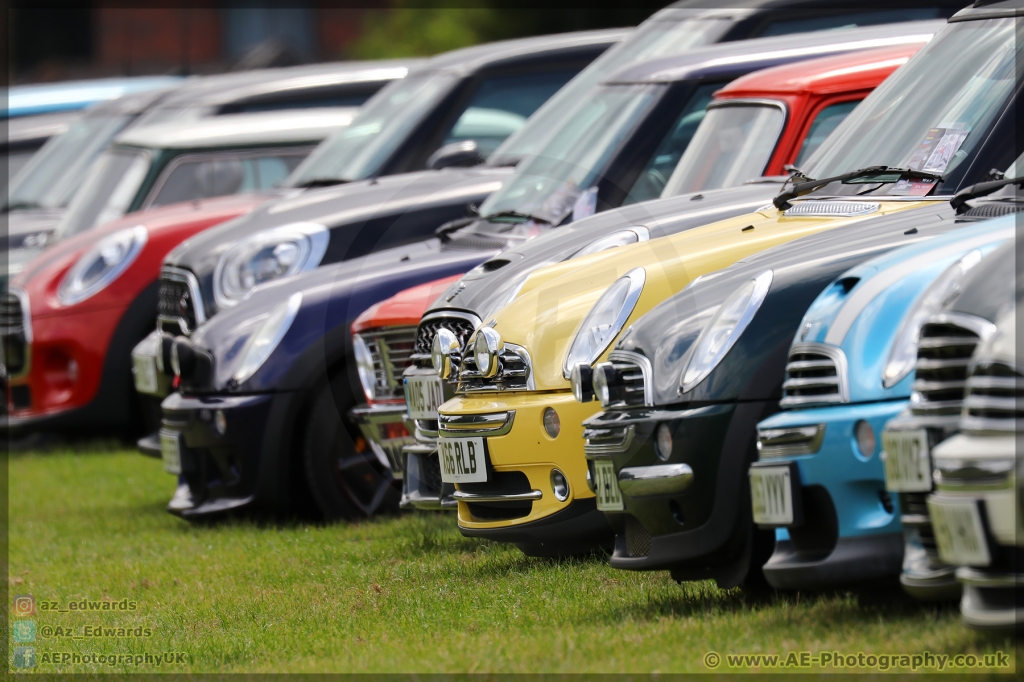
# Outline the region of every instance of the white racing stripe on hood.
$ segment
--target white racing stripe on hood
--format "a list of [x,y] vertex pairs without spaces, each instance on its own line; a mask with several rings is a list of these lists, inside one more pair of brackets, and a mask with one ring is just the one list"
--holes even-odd
[[823,343],[840,346],[859,315],[882,292],[908,275],[941,259],[993,243],[1013,238],[1015,230],[1011,227],[994,233],[988,233],[954,243],[936,250],[930,250],[910,259],[898,262],[891,267],[871,277],[848,298],[832,323]]

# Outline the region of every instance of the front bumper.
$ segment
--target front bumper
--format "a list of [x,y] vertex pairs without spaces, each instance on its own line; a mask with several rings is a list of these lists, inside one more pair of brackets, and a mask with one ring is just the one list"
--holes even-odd
[[[943,563],[939,557],[934,534],[926,502],[930,490],[919,492],[889,492],[898,497],[904,538],[904,554],[900,582],[905,592],[917,599],[932,601],[950,601],[961,597],[961,587],[955,576],[956,567]],[[901,432],[905,431],[924,430],[927,435],[929,451],[946,438],[958,427],[958,414],[947,418],[920,418],[905,410],[887,423],[883,434]]]
[[[455,486],[451,483],[444,483],[441,479],[441,472],[437,449],[437,437],[438,423],[435,414],[433,419],[422,419],[410,420],[413,436],[410,442],[403,447],[402,452],[405,473],[402,483],[402,494],[400,507],[431,511],[446,510],[457,511],[458,504],[454,498]],[[414,365],[404,370],[403,377],[420,376],[437,376],[433,367],[422,367]],[[455,396],[452,383],[442,382],[443,397],[445,402]]]
[[[502,435],[489,435],[485,432],[460,431],[458,435],[483,437],[488,478],[486,483],[457,484],[458,524],[464,534],[519,543],[554,542],[605,544],[610,537],[610,530],[594,504],[594,494],[587,485],[587,468],[582,446],[582,422],[595,411],[595,406],[579,404],[570,393],[495,393],[462,395],[443,404],[439,411],[441,419],[511,413],[510,422]],[[573,520],[552,526],[542,539],[531,531],[542,520],[571,508],[586,510],[582,514],[575,511],[563,516]],[[560,431],[553,439],[544,431],[543,414],[547,408],[554,409],[560,420]],[[565,500],[556,499],[552,483],[552,474],[557,468],[569,483]],[[510,528],[520,528],[522,533],[511,533]]]
[[[724,585],[737,585],[746,574],[751,560],[754,528],[750,518],[750,500],[745,470],[756,457],[756,423],[777,410],[776,400],[735,403],[724,403],[692,408],[644,408],[609,410],[585,422],[589,467],[598,459],[610,458],[619,479],[624,508],[621,512],[605,512],[616,533],[615,548],[610,562],[613,567],[630,570],[672,570],[675,578],[691,580],[714,578]],[[622,485],[624,469],[667,465],[687,465],[689,472],[667,479],[669,491],[646,491]],[[654,442],[658,425],[667,424],[673,441],[671,453],[659,457]]]
[[[267,394],[244,396],[218,396],[187,397],[174,392],[163,403],[162,433],[179,439],[182,474],[191,491],[191,506],[169,506],[168,511],[186,518],[207,516],[245,507],[265,507],[271,499],[280,499],[280,486],[288,486],[279,446],[285,441],[284,419],[293,394]],[[215,425],[216,412],[223,412],[226,425],[224,433],[219,433]]]
[[[906,406],[906,401],[885,402],[792,410],[781,413],[760,423],[758,430],[779,430],[824,425],[824,435],[818,450],[812,454],[771,457],[762,456],[757,466],[794,462],[799,478],[793,482],[793,497],[800,496],[804,512],[802,522],[777,529],[776,552],[764,567],[765,578],[772,586],[780,589],[819,588],[842,582],[853,582],[899,575],[903,557],[902,530],[898,505],[886,491],[879,437],[886,423]],[[874,450],[865,457],[858,448],[855,427],[861,421],[868,422],[876,436]]]
[[172,376],[169,371],[170,347],[174,337],[155,329],[134,347],[131,353],[133,381],[135,389],[138,393],[163,398],[170,394],[172,387]]
[[388,462],[395,479],[403,478],[404,468],[402,452],[404,447],[415,442],[410,433],[410,424],[406,418],[407,411],[404,403],[381,403],[372,405],[360,405],[350,410],[349,417],[360,429],[369,446],[373,449],[378,458]]

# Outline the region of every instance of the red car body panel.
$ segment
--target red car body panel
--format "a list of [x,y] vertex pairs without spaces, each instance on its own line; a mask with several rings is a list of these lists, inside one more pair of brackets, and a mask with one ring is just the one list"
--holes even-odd
[[[42,253],[11,281],[11,288],[27,295],[32,332],[25,369],[8,379],[6,387],[7,412],[10,426],[33,422],[88,406],[98,395],[109,359],[112,341],[123,323],[128,322],[145,333],[155,327],[155,307],[151,304],[144,310],[132,311],[133,304],[157,282],[163,261],[169,251],[194,234],[249,212],[267,199],[260,195],[238,195],[195,202],[188,202],[130,214],[114,222],[59,242]],[[142,225],[147,229],[148,238],[141,252],[125,271],[104,289],[78,304],[62,305],[56,293],[65,274],[97,241],[122,229]],[[128,414],[110,414],[110,423],[122,422]],[[12,399],[15,391],[24,396],[29,398]],[[125,320],[127,312],[140,318]],[[130,375],[125,390],[131,395]],[[103,420],[101,415],[94,425],[100,426]],[[124,406],[111,405],[111,412]]]
[[[737,79],[715,93],[714,100],[743,99],[771,100],[784,103],[787,109],[786,123],[765,171],[765,175],[780,175],[785,173],[783,166],[795,160],[817,114],[832,104],[862,99],[921,48],[922,43],[869,50],[766,69]],[[415,326],[433,301],[445,291],[449,285],[459,279],[455,276],[410,288],[373,306],[360,315],[352,326],[352,333],[374,328],[403,326]]]

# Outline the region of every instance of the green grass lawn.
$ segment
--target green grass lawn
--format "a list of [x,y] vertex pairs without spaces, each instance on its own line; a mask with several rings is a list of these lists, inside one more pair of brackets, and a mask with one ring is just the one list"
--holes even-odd
[[[974,632],[961,625],[956,607],[919,605],[892,588],[818,594],[748,595],[739,590],[720,591],[712,583],[677,585],[664,573],[643,574],[614,571],[598,559],[556,562],[526,558],[513,548],[460,537],[451,516],[410,514],[351,525],[282,524],[265,526],[247,520],[193,526],[163,511],[175,484],[158,462],[129,451],[95,449],[10,455],[10,595],[32,594],[36,601],[36,672],[237,672],[260,671],[317,672],[705,672],[704,654],[818,652],[885,654],[1007,653],[1013,667],[1016,653],[1011,635]],[[139,655],[184,652],[188,663],[158,666],[154,664],[43,663],[46,652]],[[44,601],[62,606],[82,600],[136,601],[135,611],[43,612]],[[82,636],[87,628],[148,628],[148,637],[56,637],[59,627]],[[725,659],[716,670],[735,671]]]

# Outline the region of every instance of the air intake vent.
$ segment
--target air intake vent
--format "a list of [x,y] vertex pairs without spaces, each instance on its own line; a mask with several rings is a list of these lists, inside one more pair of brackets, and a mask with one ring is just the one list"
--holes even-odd
[[26,309],[25,302],[18,294],[12,291],[7,291],[0,296],[0,376],[10,377],[19,375],[27,370],[28,352],[28,347],[31,342],[31,332],[30,317]]
[[630,557],[643,557],[649,555],[651,544],[651,537],[649,532],[636,518],[631,515],[626,515],[625,522],[625,534],[627,549]]
[[802,201],[795,204],[784,212],[785,217],[804,217],[815,216],[838,217],[850,217],[869,214],[879,210],[881,204],[870,202],[840,201]]
[[949,420],[957,418],[961,410],[970,359],[985,327],[991,324],[978,318],[955,315],[939,315],[928,319],[921,327],[919,339],[915,378],[911,403],[911,411],[914,416]]
[[843,403],[849,401],[848,393],[846,359],[841,349],[837,347],[814,343],[796,343],[791,349],[783,389],[783,397],[780,404],[784,408],[792,408],[813,405]]
[[988,362],[982,361],[975,366],[971,375],[967,378],[961,427],[965,432],[1011,434],[1024,428],[1024,377],[1011,366],[1002,362]]
[[415,327],[392,327],[367,330],[358,334],[366,343],[372,356],[376,378],[374,396],[378,400],[399,400],[404,399],[402,380],[402,373],[410,365],[416,332]]

